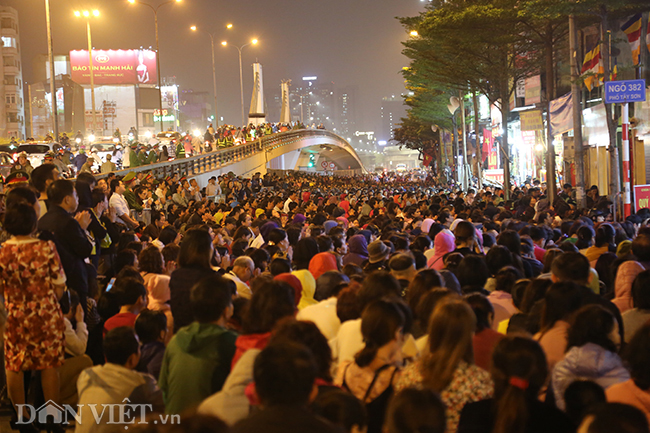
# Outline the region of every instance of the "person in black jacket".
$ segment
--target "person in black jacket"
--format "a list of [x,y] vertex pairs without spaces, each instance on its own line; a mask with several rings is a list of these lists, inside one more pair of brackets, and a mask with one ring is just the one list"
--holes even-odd
[[211,267],[211,261],[213,253],[212,239],[208,231],[196,228],[187,231],[181,243],[178,261],[178,268],[171,275],[169,286],[170,290],[170,303],[174,324],[174,334],[181,328],[193,322],[193,314],[190,303],[190,295],[192,287],[201,280],[210,276],[218,275]]
[[80,302],[86,314],[87,310],[88,276],[85,260],[91,255],[93,246],[85,231],[91,222],[91,217],[89,211],[81,211],[74,218],[71,214],[78,208],[78,197],[73,183],[68,180],[60,179],[50,184],[47,190],[47,195],[50,202],[50,207],[47,213],[38,221],[38,230],[47,231],[53,235],[67,279],[66,283],[68,288],[76,291],[80,298]]

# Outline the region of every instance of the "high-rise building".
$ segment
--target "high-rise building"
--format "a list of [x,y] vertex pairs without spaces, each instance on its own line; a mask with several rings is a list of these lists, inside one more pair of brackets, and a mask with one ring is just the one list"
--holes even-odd
[[[18,14],[16,10],[10,7],[0,6],[0,36],[2,44],[2,61],[0,67],[0,74],[3,78],[0,82],[0,124],[0,137],[15,137],[23,140],[25,136],[25,123],[21,53],[20,48],[18,18]],[[5,104],[1,103],[3,99]]]
[[[325,128],[336,133],[341,136],[348,136],[356,131],[360,122],[359,113],[357,104],[358,98],[358,86],[354,85],[337,88],[333,82],[322,80],[315,76],[309,76],[296,80],[292,80],[289,86],[289,102],[292,121],[301,121],[310,127],[313,123],[317,126],[322,123]],[[274,122],[279,121],[282,104],[282,97],[280,86],[276,86],[267,100],[267,120]]]
[[[204,91],[196,92],[191,89],[181,90],[180,98],[181,102],[180,107],[182,123],[182,129],[193,131],[197,128],[203,134],[214,115],[213,107],[210,102],[212,97],[209,92]],[[223,118],[220,118],[219,125],[223,124]]]
[[336,91],[337,95],[336,130],[335,132],[342,137],[348,137],[357,130],[357,127],[360,123],[359,113],[357,108],[358,94],[358,86],[354,85],[341,88]]
[[290,89],[290,104],[292,120],[300,120],[306,125],[318,125],[322,123],[326,129],[331,130],[335,127],[335,109],[334,82],[321,81],[315,76],[310,77],[303,77],[301,81],[295,81]]
[[394,140],[394,130],[402,117],[406,117],[406,109],[402,95],[397,96],[393,95],[390,97],[386,97],[382,98],[381,107],[381,129],[377,135],[378,141],[385,141],[388,145],[393,138]]

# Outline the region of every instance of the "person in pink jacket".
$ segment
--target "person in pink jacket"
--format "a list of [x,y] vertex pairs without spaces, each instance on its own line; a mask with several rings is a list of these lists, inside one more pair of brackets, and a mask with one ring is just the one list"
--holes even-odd
[[632,293],[632,285],[636,276],[645,270],[643,266],[639,262],[633,261],[626,261],[619,266],[616,274],[615,287],[615,296],[612,302],[617,306],[621,313],[621,314],[633,308]]
[[443,257],[448,253],[454,251],[455,247],[455,237],[449,230],[443,230],[436,235],[434,239],[434,254],[427,264],[428,268],[438,270],[442,270],[444,267],[444,262]]

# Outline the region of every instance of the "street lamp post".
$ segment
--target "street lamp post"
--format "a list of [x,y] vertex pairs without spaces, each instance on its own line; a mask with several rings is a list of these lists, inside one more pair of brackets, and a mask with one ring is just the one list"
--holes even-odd
[[59,141],[58,134],[58,113],[57,111],[58,107],[56,98],[55,77],[55,70],[52,39],[51,22],[50,5],[49,0],[45,0],[47,34],[49,67],[50,71],[50,82],[51,104],[53,119],[53,130],[55,141]]
[[[239,47],[232,45],[238,50],[239,58],[240,85],[241,110],[241,123],[243,127],[245,124],[244,110],[243,87],[243,79],[242,56],[242,51],[244,47],[251,45],[256,45],[258,42],[257,38],[252,40],[252,41]],[[222,43],[223,46],[227,46],[229,44],[224,40]]]
[[[215,121],[215,128],[219,128],[219,121],[217,105],[217,93],[216,70],[215,57],[214,40],[214,36],[212,33],[206,32],[210,37],[211,41],[212,57],[213,83],[214,99]],[[198,30],[196,26],[192,26],[190,28],[193,32]],[[228,25],[231,27],[232,27],[232,25]]]
[[91,134],[94,135],[96,127],[96,107],[95,103],[94,80],[94,76],[92,52],[92,40],[90,23],[90,19],[91,15],[98,18],[100,14],[98,10],[94,10],[91,12],[87,10],[83,11],[75,11],[74,14],[77,17],[81,17],[83,16],[86,20],[89,59],[90,79],[91,99],[92,119],[92,123]]
[[148,6],[154,12],[155,24],[156,53],[156,62],[157,76],[159,92],[159,108],[160,130],[162,132],[164,132],[163,110],[162,107],[162,92],[161,88],[162,84],[161,80],[160,57],[159,45],[158,26],[158,9],[166,4],[177,3],[181,2],[181,0],[170,0],[163,3],[155,7],[147,3],[135,0],[128,0],[129,3],[134,4],[138,4]]

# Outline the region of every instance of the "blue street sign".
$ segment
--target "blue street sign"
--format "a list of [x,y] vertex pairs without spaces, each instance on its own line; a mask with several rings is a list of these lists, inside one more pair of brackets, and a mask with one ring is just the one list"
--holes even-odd
[[644,79],[637,80],[615,81],[605,82],[605,103],[617,103],[644,102],[646,99],[646,88]]

